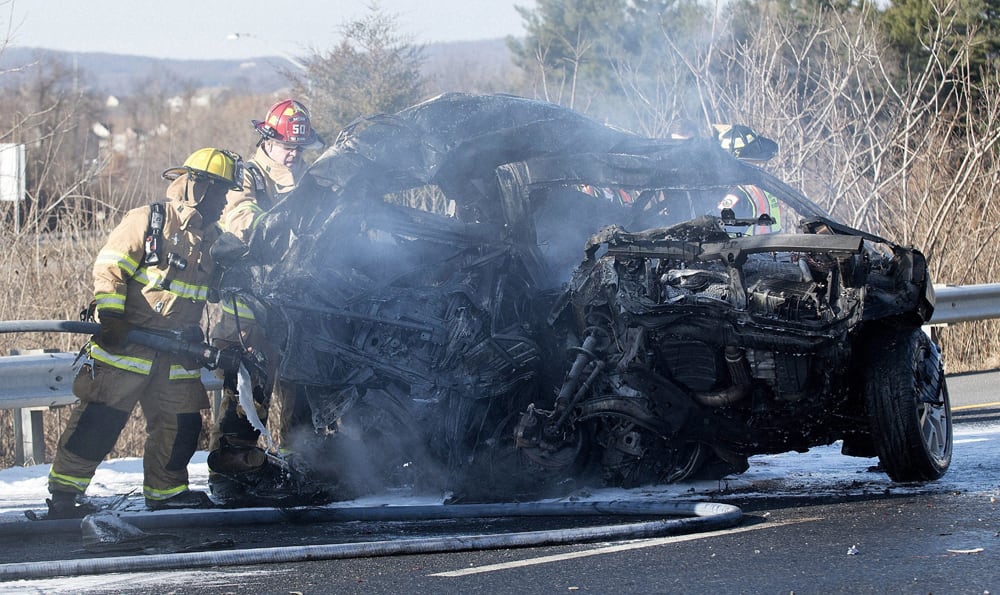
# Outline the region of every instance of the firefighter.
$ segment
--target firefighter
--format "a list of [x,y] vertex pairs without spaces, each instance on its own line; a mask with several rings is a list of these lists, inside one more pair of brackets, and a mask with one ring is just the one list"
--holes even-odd
[[[250,120],[259,137],[252,157],[248,160],[242,190],[229,192],[221,223],[227,241],[248,244],[261,216],[295,188],[306,168],[303,153],[305,149],[322,144],[312,127],[308,109],[295,99],[285,99],[270,107],[262,121]],[[216,347],[225,347],[237,343],[258,351],[267,363],[267,377],[261,383],[255,379],[252,383],[254,410],[262,425],[267,423],[272,394],[277,398],[281,411],[279,432],[283,446],[288,445],[294,428],[311,427],[311,414],[301,387],[275,381],[278,367],[278,350],[263,334],[264,309],[239,292],[224,292],[220,307],[208,310],[211,339]],[[224,380],[222,401],[215,417],[210,438],[210,487],[217,496],[231,499],[234,485],[216,472],[247,472],[261,467],[266,460],[256,447],[260,433],[251,423],[239,402],[236,378],[231,373]],[[224,285],[233,285],[232,278],[224,277]]]
[[293,99],[286,99],[275,104],[269,109],[263,121],[251,120],[251,124],[259,136],[254,153],[246,164],[244,187],[242,191],[231,192],[227,197],[227,205],[223,215],[222,227],[247,243],[261,216],[294,189],[306,169],[303,153],[306,149],[322,144],[312,127],[309,112],[301,103]]
[[[730,189],[717,206],[718,211],[731,210],[737,219],[758,219],[765,214],[770,217],[770,223],[747,226],[727,227],[730,231],[743,235],[759,235],[780,231],[782,227],[781,207],[777,197],[754,185],[742,185]],[[720,146],[739,160],[756,165],[761,165],[773,158],[778,152],[778,144],[771,139],[763,136],[747,126],[714,124],[713,129]]]
[[162,177],[169,181],[164,201],[131,210],[111,233],[93,267],[95,294],[92,310],[101,328],[80,352],[88,357],[75,378],[73,389],[81,403],[72,412],[48,477],[51,498],[47,500],[50,518],[79,517],[94,511],[96,507],[82,499],[100,462],[113,448],[136,403],[141,403],[146,422],[143,492],[148,509],[199,508],[213,505],[206,493],[189,489],[187,465],[195,451],[201,429],[201,410],[209,407],[198,364],[186,358],[128,342],[128,331],[134,328],[201,341],[200,319],[211,290],[209,286],[214,266],[208,250],[219,234],[217,226],[228,190],[241,188],[243,177],[241,156],[223,149],[203,148],[191,154],[180,167],[167,168]]
[[778,145],[775,141],[760,134],[748,127],[742,125],[712,124],[713,131],[722,148],[740,160],[759,165],[771,160],[778,153]]

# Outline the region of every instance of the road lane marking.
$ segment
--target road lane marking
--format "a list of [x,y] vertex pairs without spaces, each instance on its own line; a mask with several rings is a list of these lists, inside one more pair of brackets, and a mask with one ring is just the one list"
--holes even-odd
[[435,577],[457,577],[542,564],[598,555],[613,553],[688,541],[771,528],[800,523],[822,520],[822,517],[810,517],[800,519],[772,522],[767,522],[750,526],[685,535],[640,540],[627,543],[593,549],[502,563],[431,574]]
[[984,408],[996,407],[1000,407],[1000,402],[991,402],[987,403],[983,403],[966,405],[950,407],[952,411],[963,411]]

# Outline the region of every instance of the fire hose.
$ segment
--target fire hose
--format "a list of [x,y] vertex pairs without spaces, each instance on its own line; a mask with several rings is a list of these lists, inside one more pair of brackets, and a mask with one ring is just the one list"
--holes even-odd
[[148,528],[289,522],[305,523],[326,522],[455,519],[465,518],[616,515],[621,516],[670,516],[684,518],[662,519],[614,525],[493,534],[463,535],[361,542],[290,546],[203,552],[190,552],[0,564],[0,581],[110,573],[248,565],[415,554],[422,554],[567,544],[617,539],[636,539],[724,529],[737,525],[742,519],[742,511],[734,505],[704,502],[651,502],[612,501],[608,502],[539,502],[496,504],[391,506],[329,508],[172,511],[168,514],[142,513],[122,517],[137,526]]
[[[220,369],[227,371],[237,371],[241,363],[247,363],[243,350],[237,347],[220,349],[204,343],[192,342],[182,339],[177,332],[159,331],[141,328],[131,328],[127,334],[127,341],[165,352],[185,356],[193,359],[202,366],[211,370]],[[91,322],[63,320],[22,320],[18,321],[0,321],[0,333],[37,332],[45,332],[95,334],[100,330],[100,324]]]

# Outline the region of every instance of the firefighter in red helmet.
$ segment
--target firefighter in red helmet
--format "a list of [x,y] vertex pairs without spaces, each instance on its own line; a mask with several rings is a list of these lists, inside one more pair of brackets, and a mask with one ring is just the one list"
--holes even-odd
[[[239,501],[238,484],[229,478],[232,474],[252,472],[264,465],[265,458],[258,445],[262,427],[267,425],[273,393],[281,412],[279,432],[283,450],[288,446],[293,428],[311,427],[311,415],[301,388],[276,381],[279,351],[264,335],[263,319],[267,312],[248,293],[224,290],[218,306],[206,311],[211,342],[220,348],[240,344],[264,355],[268,378],[252,379],[253,413],[247,412],[240,400],[237,378],[231,372],[224,380],[223,397],[210,434],[210,486],[214,495],[231,502]],[[220,223],[225,241],[247,245],[262,215],[295,189],[307,167],[302,154],[307,148],[318,147],[322,144],[312,125],[308,109],[296,99],[285,99],[274,104],[266,113],[263,120],[251,120],[251,125],[259,136],[254,154],[246,163],[243,190],[230,192]],[[227,278],[224,287],[240,286]],[[277,444],[263,444],[270,449]]]
[[293,188],[305,165],[301,154],[306,148],[318,144],[318,138],[312,127],[309,111],[299,102],[293,99],[286,99],[272,106],[262,121],[251,120],[253,127],[260,135],[257,153],[250,160],[257,163],[267,175],[268,180],[273,186],[272,198],[279,198]]
[[267,112],[263,120],[251,120],[251,125],[259,136],[254,154],[246,162],[244,190],[231,192],[227,197],[227,204],[221,223],[223,230],[233,233],[246,244],[255,228],[261,214],[267,211],[294,189],[301,178],[306,167],[303,155],[305,149],[322,146],[321,141],[312,126],[309,112],[303,104],[293,98],[276,102]]

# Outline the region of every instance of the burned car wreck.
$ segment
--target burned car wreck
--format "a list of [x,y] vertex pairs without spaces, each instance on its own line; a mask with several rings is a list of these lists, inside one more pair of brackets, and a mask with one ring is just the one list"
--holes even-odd
[[[455,500],[497,500],[559,494],[580,486],[634,486],[743,472],[751,455],[798,451],[843,440],[843,454],[878,458],[884,471],[895,481],[934,480],[948,470],[951,454],[951,421],[941,355],[921,328],[933,311],[933,290],[922,253],[838,223],[799,193],[761,169],[733,158],[712,139],[649,139],[613,129],[560,106],[511,96],[445,95],[394,114],[368,118],[348,128],[311,167],[304,183],[265,217],[251,243],[250,257],[225,278],[249,280],[227,288],[266,306],[268,334],[282,347],[280,377],[304,387],[314,422],[295,443],[298,461],[276,472],[231,474],[243,490],[224,495],[233,502],[266,500],[273,496],[340,500],[389,488],[452,494]],[[735,188],[750,188],[769,202],[766,212],[742,213],[720,199]]]

